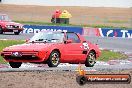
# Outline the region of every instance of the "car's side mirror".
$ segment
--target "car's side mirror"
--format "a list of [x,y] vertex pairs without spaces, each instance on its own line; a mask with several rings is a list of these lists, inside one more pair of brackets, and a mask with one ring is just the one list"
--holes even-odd
[[72,43],[72,40],[65,40],[66,45],[68,43]]
[[29,42],[30,39],[26,39],[26,43]]

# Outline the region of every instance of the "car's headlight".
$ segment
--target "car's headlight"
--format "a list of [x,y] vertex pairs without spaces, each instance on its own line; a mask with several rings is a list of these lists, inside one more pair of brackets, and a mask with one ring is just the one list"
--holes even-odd
[[6,25],[7,28],[12,28],[12,26],[10,25]]
[[6,25],[7,28],[11,27],[9,26],[11,25]]
[[19,26],[19,28],[23,28],[23,26]]

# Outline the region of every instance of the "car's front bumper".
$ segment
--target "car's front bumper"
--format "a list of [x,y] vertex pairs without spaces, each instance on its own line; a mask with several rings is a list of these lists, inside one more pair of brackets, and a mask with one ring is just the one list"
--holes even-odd
[[7,52],[2,52],[1,55],[6,61],[11,62],[43,62],[45,60],[46,56],[47,55],[43,53],[41,56],[41,53],[37,52],[16,52],[20,54],[16,55],[13,53],[17,53],[13,51],[9,52],[10,51]]
[[7,29],[9,28],[5,28],[1,31],[6,32],[20,32],[24,30],[23,28],[13,28]]

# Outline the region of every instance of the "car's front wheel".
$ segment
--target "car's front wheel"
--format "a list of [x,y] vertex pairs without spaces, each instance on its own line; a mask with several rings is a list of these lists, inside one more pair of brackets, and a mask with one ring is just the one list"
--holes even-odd
[[92,51],[90,51],[86,59],[85,64],[86,67],[93,67],[96,62],[96,54]]
[[20,32],[14,32],[15,35],[19,35]]
[[10,66],[13,68],[19,68],[21,66],[22,62],[9,62]]
[[60,56],[59,52],[55,51],[52,51],[49,57],[47,62],[49,67],[57,67],[59,65],[60,61]]

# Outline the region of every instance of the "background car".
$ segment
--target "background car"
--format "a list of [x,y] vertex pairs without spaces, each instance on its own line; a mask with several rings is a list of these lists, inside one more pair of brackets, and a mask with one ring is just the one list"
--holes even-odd
[[0,34],[3,34],[3,32],[14,32],[15,35],[19,35],[19,34],[23,29],[23,25],[22,24],[11,21],[11,19],[7,16],[9,15],[4,14],[0,14]]

